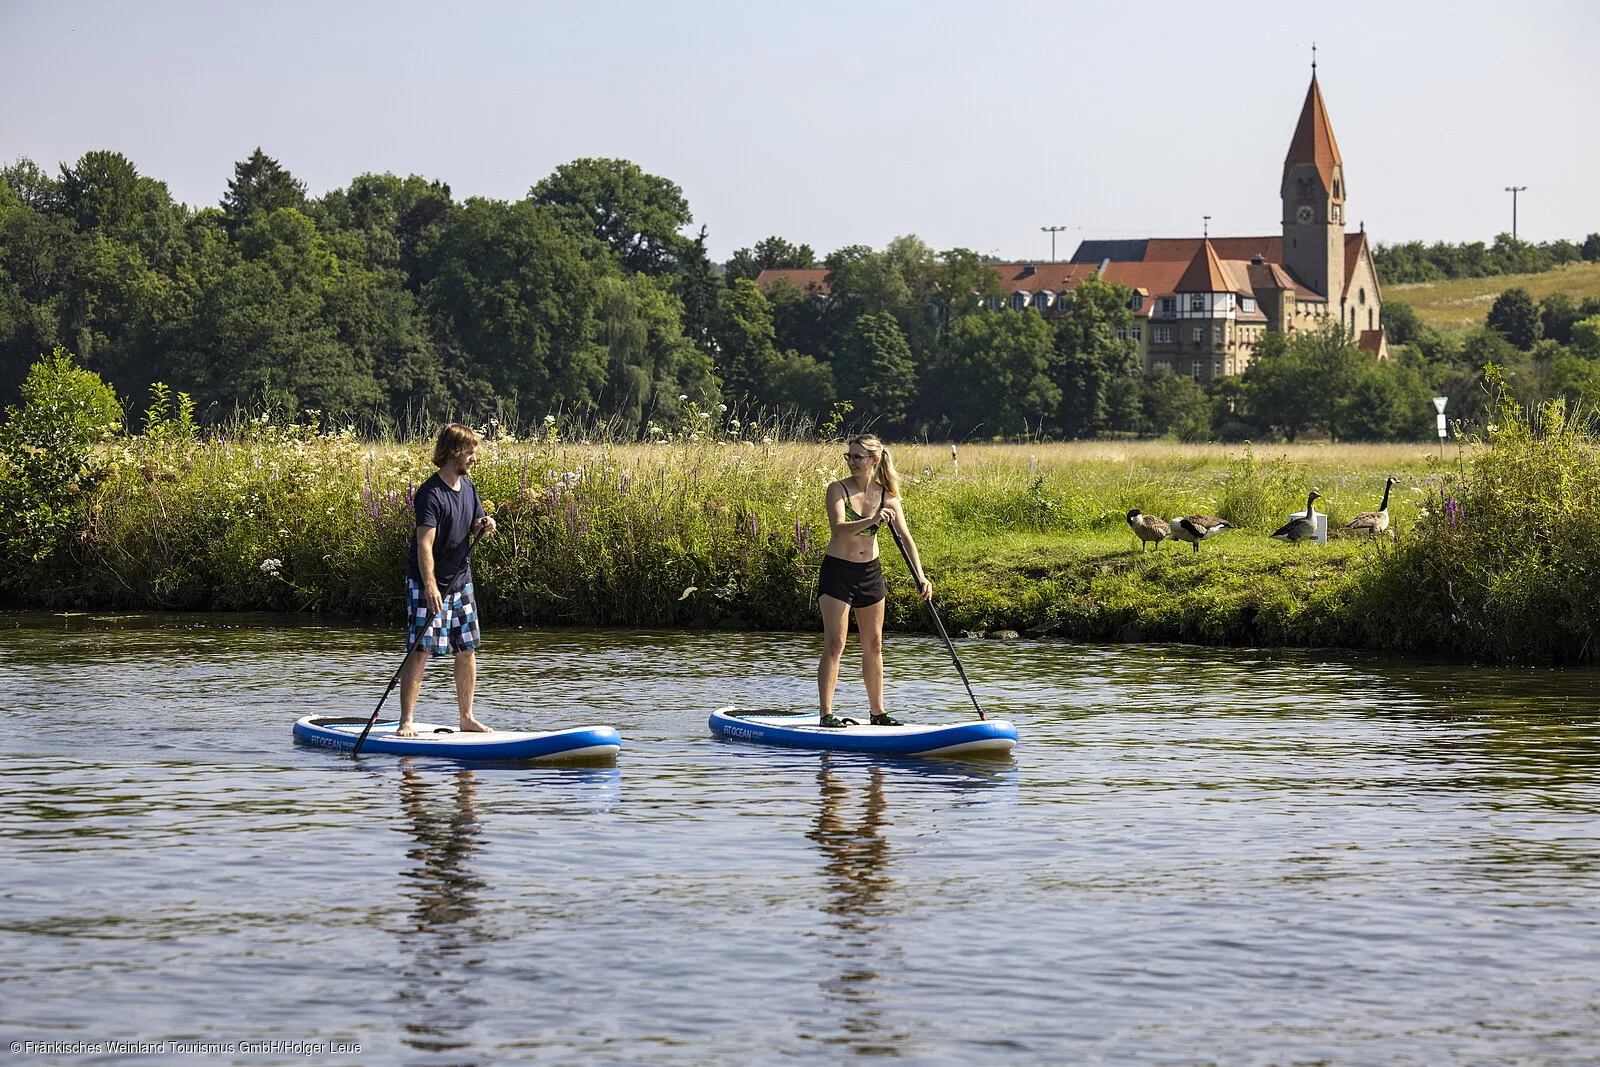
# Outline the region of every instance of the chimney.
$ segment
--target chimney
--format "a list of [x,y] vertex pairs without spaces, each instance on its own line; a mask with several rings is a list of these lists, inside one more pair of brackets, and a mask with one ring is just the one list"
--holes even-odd
[[1258,252],[1252,258],[1252,264],[1257,265],[1261,265],[1265,262],[1263,254]]

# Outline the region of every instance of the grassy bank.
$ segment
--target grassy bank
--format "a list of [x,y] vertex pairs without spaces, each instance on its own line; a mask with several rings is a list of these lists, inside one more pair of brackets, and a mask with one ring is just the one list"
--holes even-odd
[[[1555,404],[1530,417],[1507,403],[1483,443],[1442,461],[1425,445],[1216,446],[1121,443],[898,448],[908,512],[949,624],[958,631],[1014,630],[1074,638],[1345,646],[1455,653],[1512,661],[1592,661],[1597,623],[1586,601],[1600,576],[1600,452],[1591,433]],[[104,387],[59,353],[29,376],[30,403],[0,427],[0,506],[16,520],[0,529],[0,548],[11,562],[0,583],[16,607],[333,612],[398,619],[414,489],[430,472],[423,443],[404,448],[258,419],[208,439],[198,434],[181,397],[161,399],[139,434],[122,434]],[[649,443],[616,445],[563,441],[552,424],[537,442],[492,438],[473,474],[501,535],[480,545],[473,563],[486,616],[494,624],[817,628],[813,588],[828,534],[821,507],[826,485],[843,473],[839,445],[774,442],[707,411]],[[1390,505],[1392,537],[1337,539],[1327,547],[1283,545],[1266,536],[1316,488],[1334,528],[1376,505],[1387,474],[1401,479]],[[1143,553],[1123,521],[1130,507],[1165,517],[1203,512],[1223,516],[1233,527],[1197,551],[1172,542]],[[924,625],[907,575],[889,552],[891,626]]]
[[1589,297],[1600,297],[1600,263],[1570,263],[1553,270],[1535,274],[1509,275],[1385,286],[1385,298],[1399,300],[1411,305],[1423,323],[1443,332],[1457,331],[1482,325],[1496,298],[1507,289],[1520,287],[1528,291],[1536,302],[1555,292],[1569,293],[1577,302]]

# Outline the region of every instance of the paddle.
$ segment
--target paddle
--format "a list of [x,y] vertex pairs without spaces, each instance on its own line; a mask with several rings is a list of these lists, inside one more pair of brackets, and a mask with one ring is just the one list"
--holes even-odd
[[[986,720],[986,716],[975,695],[956,652],[931,598],[924,601],[940,638],[944,644],[981,720]],[[901,536],[893,523],[887,523],[894,541],[919,588],[927,580],[913,563],[909,552]]]
[[[399,680],[404,668],[416,646],[412,646],[405,654],[367,722],[351,753],[352,760],[357,757],[387,698]],[[469,537],[466,556],[461,569],[447,591],[443,594],[446,598],[456,592],[461,579],[467,574],[472,552],[481,536],[480,532]],[[424,632],[432,627],[442,611],[430,617]]]

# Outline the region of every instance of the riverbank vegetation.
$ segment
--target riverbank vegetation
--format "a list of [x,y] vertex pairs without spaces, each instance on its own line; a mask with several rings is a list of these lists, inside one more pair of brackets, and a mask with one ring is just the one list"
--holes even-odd
[[[1596,620],[1581,602],[1600,575],[1600,458],[1589,430],[1557,401],[1530,415],[1506,402],[1483,440],[1445,458],[1424,445],[1174,445],[1155,442],[903,447],[895,450],[913,523],[948,623],[956,631],[1013,631],[1078,639],[1342,646],[1456,654],[1508,661],[1592,661]],[[0,580],[10,604],[65,609],[261,610],[349,613],[399,620],[412,491],[429,472],[425,445],[363,441],[350,429],[251,417],[218,432],[202,432],[186,397],[156,389],[135,434],[117,427],[114,396],[62,352],[34,367],[0,437],[0,507],[47,520],[5,526],[0,546],[12,563]],[[655,425],[649,442],[604,442],[553,419],[531,440],[494,429],[474,477],[502,532],[478,548],[474,562],[486,617],[496,623],[815,629],[814,582],[827,534],[820,503],[827,483],[841,474],[838,442],[800,443],[689,402],[677,422]],[[1215,513],[1234,526],[1199,548],[1167,543],[1143,552],[1123,520],[1133,507],[1160,516]],[[1283,544],[1266,537],[1316,487],[1336,535],[1327,547]],[[1338,537],[1338,526],[1377,505],[1389,474],[1401,479],[1390,502],[1391,537]],[[890,550],[891,626],[923,626],[911,584]]]

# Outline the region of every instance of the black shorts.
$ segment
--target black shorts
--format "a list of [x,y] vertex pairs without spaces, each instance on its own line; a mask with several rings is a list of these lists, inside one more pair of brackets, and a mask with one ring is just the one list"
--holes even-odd
[[850,561],[824,554],[818,581],[818,596],[826,595],[857,608],[869,607],[886,599],[886,586],[879,558],[863,562]]

